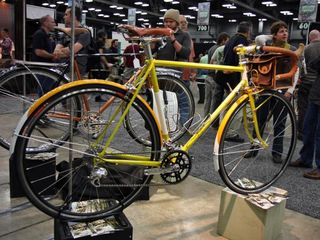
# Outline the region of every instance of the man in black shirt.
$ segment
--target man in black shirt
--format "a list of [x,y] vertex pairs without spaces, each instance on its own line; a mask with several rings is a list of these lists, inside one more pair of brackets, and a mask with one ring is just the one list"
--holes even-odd
[[[237,53],[234,52],[234,48],[240,44],[247,46],[249,45],[249,39],[251,32],[252,27],[251,23],[243,21],[239,23],[237,33],[229,39],[229,41],[225,44],[224,51],[224,59],[222,63],[224,65],[239,66],[239,59]],[[241,78],[241,73],[237,72],[226,72],[218,71],[215,78],[216,83],[223,87],[228,93],[232,87],[232,89],[240,82]],[[234,126],[231,126],[234,134],[226,137],[225,140],[229,141],[238,142],[242,142],[245,140],[240,137],[238,133],[237,134],[239,125],[235,124]],[[239,118],[238,123],[242,120]]]
[[[225,65],[238,66],[239,62],[239,59],[237,54],[233,50],[237,45],[241,44],[245,46],[249,46],[249,38],[251,33],[251,29],[252,27],[251,23],[243,21],[239,23],[237,33],[229,39],[229,41],[225,44],[224,53],[224,60],[222,64]],[[233,88],[239,83],[241,78],[241,74],[237,72],[231,72],[233,73],[228,72],[227,74],[220,71],[219,70],[216,76],[216,81],[229,91],[229,85],[228,87],[227,83],[229,84],[231,88]]]
[[54,43],[53,41],[50,37],[49,32],[53,31],[56,24],[54,20],[50,15],[47,15],[40,18],[40,25],[41,25],[40,29],[36,31],[33,35],[32,42],[32,59],[33,61],[46,62],[52,62],[56,60],[57,56],[53,54],[54,48]]
[[[56,24],[53,18],[49,15],[46,15],[40,18],[40,23],[41,27],[33,34],[32,43],[32,58],[31,56],[32,61],[45,62],[52,62],[58,59],[57,55],[53,54],[54,47],[54,43],[49,34],[52,30],[53,31]],[[49,91],[53,88],[53,83],[51,79],[41,75],[37,76],[41,86],[38,90],[38,95],[40,96]]]
[[173,9],[169,9],[164,16],[164,26],[173,29],[173,34],[166,39],[167,41],[165,45],[158,50],[156,59],[167,60],[188,61],[189,56],[191,51],[190,47],[191,45],[191,38],[189,32],[183,32],[179,27],[179,18],[180,14],[178,10]]
[[[89,30],[82,33],[78,34],[75,35],[74,46],[74,53],[77,54],[77,53],[82,54],[88,54],[88,47],[90,44],[91,40],[91,36]],[[58,43],[54,51],[54,53],[58,55],[59,57],[64,58],[69,57],[71,52],[69,44],[70,44],[70,39],[65,38],[59,43]],[[77,61],[81,76],[82,76],[83,78],[87,71],[87,64],[88,58],[85,56],[80,56],[82,57],[77,57]],[[80,23],[81,19],[81,9],[77,7],[75,9],[75,28],[80,28],[82,27]],[[72,15],[71,8],[67,8],[65,12],[64,19],[66,27],[71,27],[71,17]]]

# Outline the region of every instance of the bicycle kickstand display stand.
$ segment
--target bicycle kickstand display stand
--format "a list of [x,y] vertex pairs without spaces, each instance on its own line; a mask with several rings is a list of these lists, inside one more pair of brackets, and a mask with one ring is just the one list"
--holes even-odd
[[54,240],[71,240],[75,239],[84,240],[128,240],[133,239],[133,230],[132,226],[122,211],[121,213],[106,218],[90,222],[68,222],[57,219],[54,220]]

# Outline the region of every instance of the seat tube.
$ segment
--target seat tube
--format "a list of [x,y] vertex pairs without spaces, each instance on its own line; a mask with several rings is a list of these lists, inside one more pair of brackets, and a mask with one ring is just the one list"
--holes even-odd
[[169,137],[168,130],[165,119],[161,99],[157,76],[155,68],[155,60],[151,60],[152,62],[152,68],[150,73],[151,81],[153,87],[155,100],[156,108],[157,112],[155,113],[159,120],[163,136],[163,137],[166,141],[170,139]]

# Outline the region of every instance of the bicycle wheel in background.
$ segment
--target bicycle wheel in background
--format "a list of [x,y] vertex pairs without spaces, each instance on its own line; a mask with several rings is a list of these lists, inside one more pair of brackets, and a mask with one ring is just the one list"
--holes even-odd
[[[50,216],[81,221],[99,219],[119,212],[129,205],[135,198],[142,188],[151,181],[151,175],[146,174],[146,166],[135,166],[107,163],[101,160],[98,155],[109,140],[109,144],[103,157],[107,159],[135,159],[139,157],[148,160],[156,160],[160,157],[161,137],[155,120],[147,103],[140,98],[136,98],[131,106],[130,111],[141,124],[140,131],[144,131],[149,137],[151,144],[150,148],[145,148],[130,137],[127,131],[119,121],[128,100],[125,87],[117,84],[104,81],[94,80],[84,81],[68,84],[54,95],[43,100],[24,122],[19,130],[15,146],[15,151],[20,181],[30,201],[41,210]],[[78,112],[76,103],[79,99],[84,100],[84,95],[90,106],[90,111],[84,111]],[[100,111],[102,104],[94,101],[94,96],[99,95],[104,99],[109,99],[108,106],[104,111]],[[39,123],[45,115],[50,121],[43,127]],[[69,140],[62,142],[61,137],[65,132],[69,133]]]
[[[15,67],[3,73],[0,77],[0,114],[3,121],[7,124],[0,127],[0,145],[6,149],[10,149],[10,144],[13,132],[19,120],[25,111],[42,95],[46,92],[56,87],[61,84],[67,83],[68,80],[57,72],[46,68],[30,66],[29,69],[22,67]],[[49,89],[43,88],[39,81],[45,81],[43,85],[49,87]]]
[[[195,107],[193,95],[189,89],[181,80],[177,78],[172,76],[158,75],[158,82],[161,93],[161,99],[162,103],[166,122],[168,129],[169,135],[172,142],[179,140],[186,132],[192,123],[192,119],[194,115],[195,111]],[[149,140],[138,131],[139,127],[141,123],[138,121],[129,113],[126,118],[125,123],[125,127],[127,128],[129,135],[133,138],[138,142],[147,146],[150,144]],[[146,90],[143,94],[144,97],[155,110],[155,105],[153,101],[152,90]]]
[[[262,146],[256,136],[253,125],[252,112],[248,98],[244,99],[237,107],[231,109],[227,114],[222,124],[222,129],[218,130],[216,141],[218,145],[219,172],[226,185],[232,190],[239,193],[244,194],[259,192],[271,186],[282,174],[286,168],[293,154],[296,143],[296,125],[295,116],[291,106],[282,95],[274,91],[264,91],[259,94],[255,95],[255,101],[260,132],[263,140],[267,143],[267,147]],[[219,138],[219,131],[221,134],[221,138],[219,142]],[[252,136],[253,141],[249,140]]]

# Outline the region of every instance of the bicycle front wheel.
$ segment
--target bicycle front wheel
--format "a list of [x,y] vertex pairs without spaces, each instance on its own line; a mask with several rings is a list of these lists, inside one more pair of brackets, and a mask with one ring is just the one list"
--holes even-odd
[[41,96],[48,91],[60,85],[68,82],[68,80],[57,72],[46,68],[30,66],[28,69],[24,67],[14,67],[3,73],[0,77],[0,113],[2,120],[7,124],[0,126],[0,145],[6,149],[9,149],[12,135],[15,128],[19,120],[25,111]]
[[[99,80],[84,80],[65,85],[65,87],[58,89],[55,95],[45,96],[27,113],[28,116],[17,133],[15,152],[18,169],[19,178],[27,196],[34,205],[47,214],[53,217],[83,221],[98,219],[120,212],[132,203],[143,187],[148,184],[151,179],[151,175],[147,174],[147,165],[137,165],[134,161],[141,161],[150,162],[160,158],[161,140],[159,130],[148,105],[142,98],[138,97],[133,101],[130,111],[141,123],[140,131],[146,132],[151,143],[150,148],[145,148],[130,137],[120,120],[123,115],[124,108],[130,100],[129,94],[124,86]],[[104,99],[104,103],[94,101],[97,95]],[[61,141],[61,136],[68,132],[69,139]],[[46,126],[39,124],[45,116],[47,120]],[[87,107],[77,108],[79,100]],[[127,163],[131,159],[131,164]]]
[[[218,130],[216,141],[218,148],[219,172],[226,185],[232,190],[239,193],[244,194],[259,192],[271,186],[282,174],[286,168],[293,154],[296,142],[296,125],[295,116],[291,106],[284,98],[282,94],[274,91],[264,91],[254,96],[255,102],[258,126],[262,138],[266,145],[264,145],[258,140],[256,132],[254,128],[253,113],[248,98],[246,98],[239,104],[238,102],[226,115],[226,120],[223,121],[222,128]],[[221,137],[219,142],[219,134]]]

